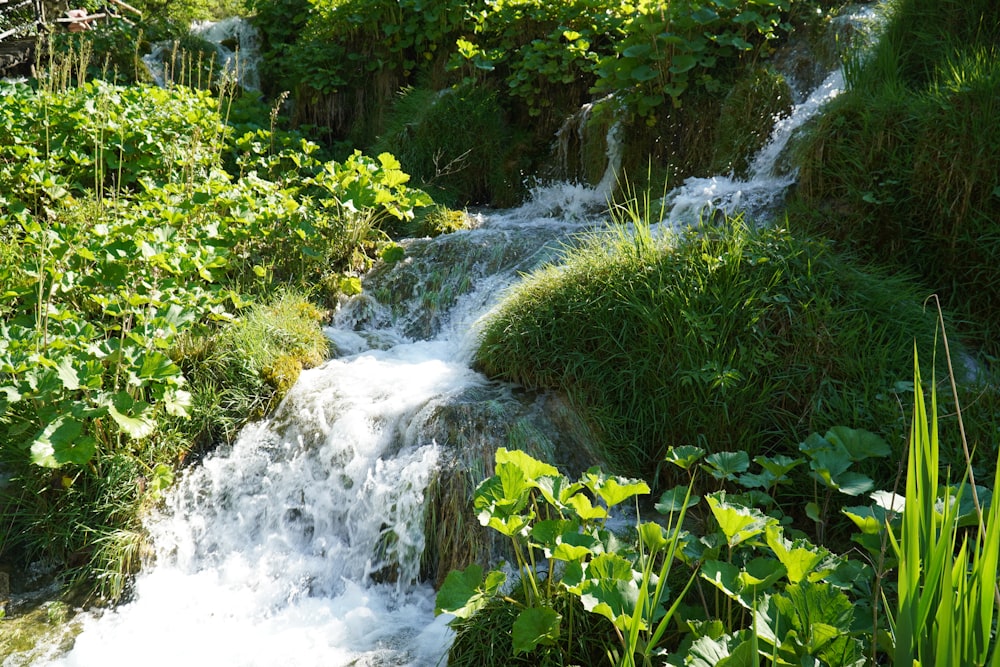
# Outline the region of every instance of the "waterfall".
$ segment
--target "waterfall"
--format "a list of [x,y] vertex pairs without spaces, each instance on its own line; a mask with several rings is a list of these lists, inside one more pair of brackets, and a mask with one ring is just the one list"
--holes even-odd
[[[743,212],[751,220],[764,220],[782,205],[787,189],[797,181],[797,171],[781,167],[781,159],[796,131],[821,112],[824,105],[843,91],[845,83],[843,69],[839,67],[825,74],[820,83],[804,94],[788,116],[776,118],[769,139],[751,160],[748,177],[743,179],[728,174],[689,178],[680,186],[667,193],[664,199],[665,220],[663,226],[673,229],[700,224],[702,219],[710,219],[715,211],[730,215]],[[842,47],[849,44],[855,53],[862,52],[873,43],[885,17],[878,6],[861,5],[833,19],[831,40]],[[790,75],[793,84],[801,84]]]
[[[137,579],[134,600],[100,617],[88,618],[71,652],[50,664],[65,666],[175,665],[336,667],[350,665],[438,665],[450,644],[450,629],[433,615],[435,590],[418,576],[424,541],[422,512],[428,481],[451,443],[431,427],[444,406],[472,392],[502,396],[510,388],[491,382],[470,368],[477,322],[507,285],[556,250],[562,239],[599,221],[593,215],[568,218],[539,216],[540,201],[515,210],[480,216],[475,228],[439,237],[406,241],[407,259],[380,268],[365,278],[365,293],[342,304],[327,333],[343,354],[316,368],[305,371],[271,418],[246,428],[232,447],[215,453],[187,472],[171,491],[166,508],[148,522],[157,558]],[[436,315],[426,316],[431,299]]]
[[[620,160],[619,124],[611,122],[607,137],[607,166],[598,187],[561,183],[534,188],[530,201],[515,210],[478,214],[474,228],[434,238],[403,241],[407,257],[393,265],[380,265],[364,278],[364,293],[343,302],[327,332],[340,354],[318,368],[305,371],[271,418],[246,428],[232,447],[221,449],[181,476],[163,509],[148,520],[156,560],[137,577],[134,600],[116,609],[88,616],[72,650],[49,664],[62,667],[195,665],[328,667],[405,665],[428,667],[442,664],[452,637],[443,619],[433,617],[434,589],[420,577],[420,556],[424,549],[423,514],[429,480],[453,446],[448,429],[434,428],[443,410],[474,395],[500,403],[510,390],[471,369],[478,323],[519,275],[555,255],[576,233],[601,225]],[[840,72],[833,72],[776,125],[769,142],[753,160],[750,178],[691,179],[668,196],[671,225],[684,224],[707,207],[727,210],[767,207],[779,201],[795,175],[774,168],[791,135],[844,86]]]
[[[260,59],[258,31],[245,18],[231,17],[218,21],[197,21],[191,25],[190,34],[214,46],[215,51],[213,64],[217,79],[230,79],[246,90],[260,90],[258,64]],[[141,58],[157,86],[164,86],[176,76],[179,65],[174,62],[178,46],[175,41],[164,41],[153,44],[151,51]]]

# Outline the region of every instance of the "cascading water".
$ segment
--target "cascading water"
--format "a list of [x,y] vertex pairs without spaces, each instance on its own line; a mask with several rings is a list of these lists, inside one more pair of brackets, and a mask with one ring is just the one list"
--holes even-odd
[[[751,160],[748,178],[741,179],[731,175],[716,175],[705,178],[692,177],[666,195],[664,205],[665,216],[664,225],[674,229],[697,224],[717,210],[729,216],[742,211],[750,220],[764,219],[781,205],[788,188],[796,182],[797,174],[794,169],[782,168],[780,163],[786,149],[796,130],[818,114],[824,105],[842,92],[845,83],[842,68],[828,73],[819,85],[804,94],[788,116],[777,118],[768,141]],[[831,31],[838,42],[842,39],[857,51],[861,51],[872,42],[882,19],[878,6],[859,6],[837,18]]]
[[[423,510],[428,483],[452,443],[436,425],[442,409],[470,394],[503,397],[509,389],[491,382],[470,368],[477,322],[518,274],[549,258],[575,233],[604,222],[603,208],[619,162],[616,124],[608,134],[607,171],[599,189],[567,184],[536,189],[530,202],[516,210],[480,216],[476,228],[432,239],[406,241],[406,260],[374,270],[365,280],[365,293],[344,304],[327,332],[341,354],[320,367],[305,371],[272,418],[245,429],[233,447],[216,453],[188,472],[172,490],[166,508],[149,522],[157,559],[137,579],[133,602],[87,620],[71,651],[48,664],[61,666],[190,665],[333,667],[352,665],[441,665],[452,637],[442,619],[433,619],[434,590],[419,579],[420,556],[424,549]],[[843,80],[834,73],[774,130],[770,144],[753,160],[753,178],[746,181],[719,178],[687,183],[672,194],[672,227],[705,207],[745,207],[750,197],[776,200],[795,177],[773,174],[773,165],[792,132],[840,89]]]
[[[218,21],[201,21],[193,23],[189,33],[215,46],[215,60],[212,64],[217,75],[221,78],[229,78],[246,90],[260,90],[260,80],[257,66],[260,58],[259,48],[260,44],[258,31],[245,18],[231,17]],[[142,58],[156,85],[163,86],[175,76],[179,65],[174,62],[177,48],[175,41],[155,42],[150,52]]]
[[[149,524],[157,559],[136,581],[135,600],[98,618],[88,619],[71,652],[52,663],[61,666],[213,664],[241,666],[437,665],[448,648],[450,630],[433,616],[434,589],[418,581],[420,556],[424,547],[422,516],[425,488],[448,442],[436,441],[428,425],[449,401],[472,390],[507,392],[471,369],[474,323],[489,307],[503,286],[548,255],[553,242],[587,226],[589,217],[547,218],[535,202],[514,211],[482,217],[476,229],[407,243],[408,259],[366,278],[366,294],[342,307],[328,333],[346,355],[304,372],[273,417],[245,429],[231,449],[211,456],[183,477],[171,494],[166,510]],[[399,304],[382,304],[367,295],[402,292],[406,283],[411,294]],[[436,316],[426,317],[430,276],[437,276]],[[456,257],[466,260],[458,276]]]

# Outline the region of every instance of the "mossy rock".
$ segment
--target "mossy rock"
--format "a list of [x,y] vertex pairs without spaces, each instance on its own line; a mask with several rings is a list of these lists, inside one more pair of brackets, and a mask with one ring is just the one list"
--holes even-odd
[[781,74],[765,68],[758,68],[736,83],[725,98],[720,111],[713,162],[714,171],[721,173],[731,173],[742,178],[747,178],[752,157],[768,142],[776,117],[790,114],[793,105],[792,90]]

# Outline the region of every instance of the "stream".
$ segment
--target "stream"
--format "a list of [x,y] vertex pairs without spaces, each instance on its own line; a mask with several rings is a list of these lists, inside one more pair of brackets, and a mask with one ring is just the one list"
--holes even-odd
[[[444,664],[452,637],[445,617],[434,618],[434,588],[420,577],[420,558],[425,546],[423,511],[427,486],[451,446],[446,431],[433,426],[442,408],[471,391],[500,397],[511,388],[490,381],[471,368],[478,324],[520,274],[554,257],[575,235],[607,224],[605,205],[620,153],[614,131],[608,137],[608,171],[597,188],[562,183],[537,188],[530,201],[517,209],[479,213],[473,228],[434,238],[405,241],[406,258],[394,265],[380,267],[364,278],[365,293],[343,303],[326,331],[339,353],[324,365],[305,371],[272,417],[246,428],[232,447],[221,449],[187,472],[172,489],[164,508],[147,523],[155,546],[155,561],[138,576],[132,601],[116,609],[86,617],[72,650],[45,663],[62,667],[204,665],[326,667],[407,665],[426,667]],[[795,177],[774,171],[788,137],[842,89],[843,78],[836,72],[800,99],[791,116],[778,122],[770,142],[754,160],[751,178],[741,181],[726,176],[690,180],[667,196],[665,227],[684,227],[707,208],[760,211],[776,204]]]

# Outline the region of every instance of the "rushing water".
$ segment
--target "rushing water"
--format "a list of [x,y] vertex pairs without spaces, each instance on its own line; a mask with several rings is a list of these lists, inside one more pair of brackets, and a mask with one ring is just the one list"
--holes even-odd
[[[71,653],[53,663],[57,665],[212,665],[244,666],[437,665],[451,641],[443,619],[433,619],[433,588],[418,581],[419,558],[424,546],[422,513],[425,488],[446,443],[434,441],[425,425],[441,405],[475,387],[503,391],[470,368],[474,325],[504,285],[542,258],[552,242],[591,223],[590,216],[552,217],[535,202],[515,211],[480,217],[478,228],[431,240],[409,242],[410,259],[372,276],[366,292],[379,293],[379,280],[398,291],[404,282],[414,294],[393,308],[366,295],[344,305],[327,333],[346,354],[303,374],[272,418],[245,429],[231,449],[217,453],[189,472],[172,492],[167,509],[150,524],[157,562],[138,578],[134,602],[87,622]],[[467,285],[469,291],[454,288],[435,319],[422,316],[430,275],[438,275],[438,285]],[[561,211],[584,206],[580,190],[551,188],[545,198]],[[457,268],[456,257],[481,257]]]
[[[530,202],[515,210],[480,215],[475,228],[433,239],[407,241],[407,259],[366,276],[364,294],[343,304],[327,332],[340,354],[319,368],[305,371],[272,418],[245,429],[234,445],[207,458],[178,481],[164,510],[148,523],[156,551],[156,561],[137,578],[134,601],[104,615],[88,617],[72,651],[48,664],[63,666],[200,665],[321,667],[442,664],[452,636],[443,619],[433,617],[434,590],[419,578],[419,558],[424,548],[423,509],[427,484],[451,442],[431,425],[440,409],[471,391],[502,394],[505,390],[470,368],[477,324],[516,277],[551,256],[573,234],[602,223],[604,205],[620,156],[615,123],[608,135],[608,170],[598,188],[562,184],[536,190]],[[760,209],[779,199],[795,175],[775,173],[775,164],[791,133],[841,89],[842,77],[834,72],[777,125],[769,143],[754,160],[751,177],[742,181],[724,177],[690,180],[668,196],[671,228],[683,225],[706,207]]]

